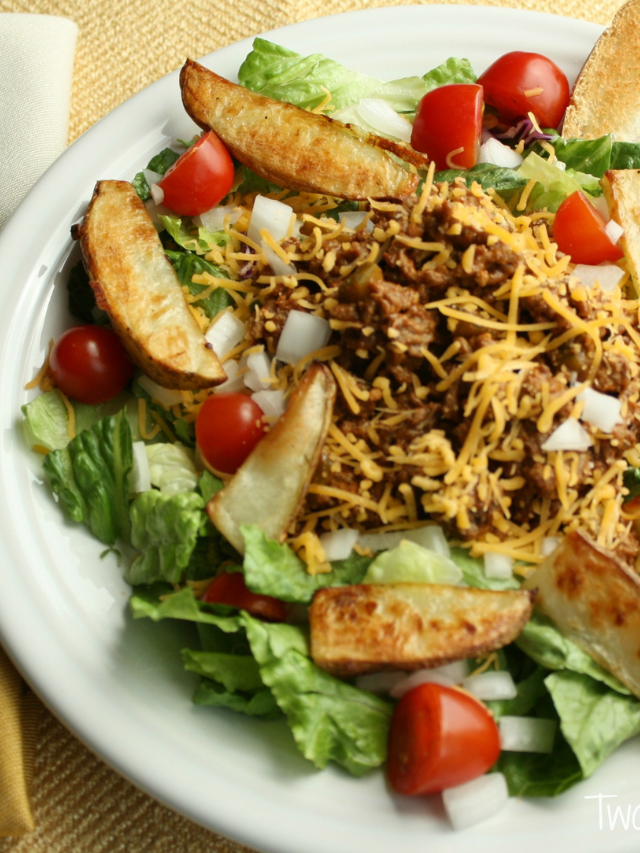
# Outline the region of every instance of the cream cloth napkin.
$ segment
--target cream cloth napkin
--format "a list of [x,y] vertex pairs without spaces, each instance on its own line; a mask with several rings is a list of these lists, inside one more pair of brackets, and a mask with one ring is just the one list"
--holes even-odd
[[16,13],[0,13],[0,229],[33,184],[67,145],[71,88],[75,50],[78,28],[74,22],[57,16]]

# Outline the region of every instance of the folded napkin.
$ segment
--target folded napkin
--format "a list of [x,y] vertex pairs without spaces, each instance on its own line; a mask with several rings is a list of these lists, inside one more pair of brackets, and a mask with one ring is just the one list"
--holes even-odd
[[0,13],[0,229],[33,184],[67,145],[71,88],[76,40],[78,29],[75,23],[66,19],[49,15],[14,13]]

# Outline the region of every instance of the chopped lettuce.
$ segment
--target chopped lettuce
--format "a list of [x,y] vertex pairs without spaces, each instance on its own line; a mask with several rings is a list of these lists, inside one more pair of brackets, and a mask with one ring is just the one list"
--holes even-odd
[[562,202],[567,196],[576,191],[582,191],[594,197],[603,194],[598,179],[590,175],[567,168],[565,171],[532,151],[528,154],[516,172],[528,180],[534,179],[538,184],[530,194],[527,210],[545,208],[551,211],[556,211]]
[[192,296],[197,297],[203,293],[208,293],[204,297],[196,300],[193,304],[202,308],[208,318],[212,319],[223,310],[234,303],[232,298],[224,287],[217,287],[211,292],[209,285],[192,282],[192,277],[206,272],[217,278],[229,278],[228,273],[223,268],[208,261],[202,257],[189,251],[176,251],[165,248],[165,253],[171,262],[178,276],[181,285],[188,288]]
[[450,182],[460,176],[468,187],[475,181],[484,189],[494,188],[497,192],[508,193],[524,187],[528,180],[516,170],[487,163],[481,163],[467,170],[460,170],[454,169],[441,171],[435,174],[434,180],[440,182],[446,181]]
[[450,57],[438,66],[424,75],[422,79],[428,91],[444,85],[457,84],[466,84],[475,83],[477,79],[469,60],[462,58]]
[[[152,158],[149,162],[146,168],[163,176],[172,164],[176,162],[180,155],[178,153],[167,147]],[[146,201],[151,198],[150,189],[143,170],[136,174],[132,182],[134,188],[142,201]]]
[[94,535],[103,542],[112,546],[118,538],[129,542],[130,527],[128,497],[129,493],[129,479],[133,464],[131,431],[125,413],[120,411],[117,415],[101,419],[90,428],[82,431],[63,449],[54,450],[44,459],[43,468],[54,492],[73,520],[86,523]]
[[381,553],[370,563],[362,582],[370,584],[415,583],[458,584],[462,578],[463,573],[456,563],[446,557],[436,553],[408,540],[402,540],[397,547]]
[[611,134],[592,140],[571,139],[566,140],[559,136],[555,136],[551,141],[558,158],[564,162],[568,168],[600,178],[610,169],[640,169],[640,143],[634,142],[617,142]]
[[198,477],[193,460],[193,453],[187,450],[179,441],[175,443],[158,443],[146,446],[146,454],[149,466],[151,484],[166,494],[194,491],[198,482]]
[[308,574],[305,564],[288,545],[282,545],[267,538],[257,526],[242,525],[241,531],[245,541],[245,552],[243,568],[246,584],[253,592],[270,595],[289,602],[309,603],[316,590],[328,586],[361,583],[371,559],[354,554],[345,560],[332,562],[332,572],[315,575]]
[[204,502],[196,492],[173,494],[164,494],[153,489],[138,495],[131,505],[131,543],[140,553],[135,557],[125,576],[127,581],[133,585],[160,581],[179,582],[192,557],[198,537],[205,532]]
[[223,231],[210,232],[204,227],[195,225],[190,219],[184,220],[180,217],[168,215],[160,215],[159,218],[171,238],[181,247],[202,256],[213,247],[226,245],[230,237]]
[[629,493],[625,500],[630,500],[636,497],[640,496],[640,468],[629,467],[624,473],[624,485],[629,491]]

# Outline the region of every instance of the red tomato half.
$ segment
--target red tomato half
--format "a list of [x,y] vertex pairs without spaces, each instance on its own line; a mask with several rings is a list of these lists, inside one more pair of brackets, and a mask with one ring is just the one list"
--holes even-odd
[[606,232],[604,221],[582,192],[576,191],[566,198],[559,207],[554,220],[553,237],[560,251],[570,255],[573,262],[582,264],[595,265],[605,261],[618,261],[624,256],[619,246],[613,243]]
[[262,421],[263,412],[251,398],[243,393],[212,395],[205,400],[198,414],[195,429],[197,444],[204,458],[214,469],[226,473],[234,473],[265,433],[265,427]]
[[547,57],[539,54],[516,51],[504,55],[494,62],[478,79],[478,84],[483,86],[485,103],[497,109],[503,121],[510,122],[531,112],[535,115],[541,127],[557,128],[569,103],[570,91],[568,81],[561,69]]
[[213,131],[207,131],[169,168],[158,184],[164,193],[163,203],[174,212],[181,215],[194,216],[209,210],[221,201],[229,192],[234,180],[234,166],[231,156],[222,142]]
[[435,793],[471,780],[491,769],[500,754],[500,739],[497,725],[487,709],[470,695],[459,690],[432,683],[425,683],[411,690],[401,698],[393,713],[390,730],[387,766],[388,775],[391,786],[398,793],[408,795]]
[[109,328],[91,325],[84,325],[69,329],[59,337],[52,349],[50,356],[50,367],[55,383],[65,395],[82,403],[97,404],[110,400],[122,391],[133,374],[133,367],[122,344],[114,332]]
[[414,149],[427,154],[430,159],[435,161],[437,170],[452,169],[468,169],[476,164],[482,132],[482,118],[483,104],[482,87],[475,84],[453,84],[439,87],[424,95],[418,106],[411,137],[411,144]]
[[213,580],[202,597],[202,602],[224,604],[245,610],[252,615],[267,621],[278,622],[284,621],[287,614],[287,608],[285,602],[270,596],[253,593],[246,586],[243,575],[238,572],[223,573]]

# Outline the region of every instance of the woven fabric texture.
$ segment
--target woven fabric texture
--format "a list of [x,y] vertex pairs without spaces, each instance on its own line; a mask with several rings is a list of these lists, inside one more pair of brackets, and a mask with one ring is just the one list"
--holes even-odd
[[[30,834],[0,839],[0,853],[247,853],[246,849],[201,828],[160,805],[116,774],[79,743],[31,694],[23,695],[21,683],[0,651],[0,696],[8,699],[0,704],[0,761],[14,762],[18,775],[29,781],[29,755],[36,747],[30,798],[36,829]],[[21,12],[59,15],[75,21],[79,28],[72,93],[69,142],[126,99],[155,80],[180,66],[187,56],[197,58],[223,46],[273,28],[325,15],[372,7],[398,5],[392,0],[272,0],[269,4],[256,0],[190,0],[188,8],[171,0],[75,0],[0,0],[0,12]],[[608,24],[622,0],[488,0],[483,4],[541,11]],[[18,799],[15,833],[30,829],[30,815],[25,790],[0,791],[0,813]],[[14,741],[16,749],[4,751],[4,745]]]

